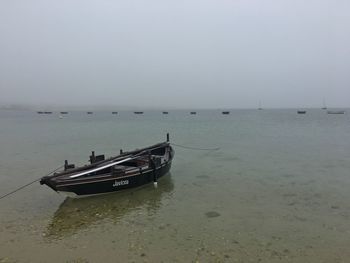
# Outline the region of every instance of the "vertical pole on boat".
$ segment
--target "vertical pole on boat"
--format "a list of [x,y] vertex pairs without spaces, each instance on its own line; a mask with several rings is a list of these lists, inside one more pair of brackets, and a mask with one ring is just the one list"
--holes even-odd
[[167,133],[166,137],[167,135],[167,140],[165,141],[169,142],[169,133]]
[[90,157],[90,162],[91,164],[95,162],[95,153],[93,150]]

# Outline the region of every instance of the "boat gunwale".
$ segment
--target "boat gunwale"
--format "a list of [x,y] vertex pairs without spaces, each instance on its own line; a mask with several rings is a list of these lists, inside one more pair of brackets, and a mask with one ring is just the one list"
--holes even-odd
[[[57,182],[56,184],[56,188],[59,187],[77,185],[82,185],[86,184],[103,182],[122,179],[133,177],[140,176],[153,171],[154,170],[150,169],[149,170],[142,173],[139,172],[119,177],[112,177],[112,175],[106,176],[105,175],[104,179],[98,180],[98,178],[96,176],[94,179],[96,180],[84,181],[79,181],[81,182],[76,181],[71,183],[67,183],[70,181],[68,180],[65,182]],[[162,165],[155,169],[157,170],[171,164],[171,161],[168,161],[168,162]],[[92,178],[88,178],[91,179],[93,179]]]
[[[78,182],[95,178],[105,178],[113,176],[116,178],[121,178],[125,176],[123,176],[115,177],[115,175],[112,175],[109,171],[109,173],[95,175],[91,175],[86,177],[74,177],[72,178],[68,176],[70,175],[61,176],[56,178],[52,178],[52,180],[56,181],[58,183],[67,181]],[[146,172],[148,169],[153,170],[147,165],[143,165],[145,166],[135,167],[130,167],[131,169],[125,171],[125,174],[132,174],[140,172],[140,167],[141,169],[141,170]]]

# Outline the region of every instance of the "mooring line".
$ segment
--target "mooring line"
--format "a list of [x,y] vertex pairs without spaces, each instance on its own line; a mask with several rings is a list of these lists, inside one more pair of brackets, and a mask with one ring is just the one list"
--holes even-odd
[[[24,188],[25,188],[34,183],[40,180],[43,177],[41,177],[39,178],[16,189],[2,196],[0,196],[0,199],[2,199],[21,190]],[[64,165],[63,165],[59,167],[47,174],[44,176],[48,176],[60,169],[64,167]]]
[[[186,146],[181,145],[173,143],[170,143],[171,145],[182,148],[187,149],[194,150],[211,151],[215,151],[220,149],[219,147],[213,148],[201,148]],[[42,177],[39,178],[22,186],[4,195],[0,196],[0,199],[2,199],[19,191],[33,184],[34,183],[39,181]],[[64,167],[64,165],[63,165],[59,167],[44,176],[48,176],[60,169]]]
[[212,148],[202,148],[192,147],[180,145],[178,144],[170,143],[171,145],[182,148],[194,150],[212,151],[215,151],[220,149],[220,147]]

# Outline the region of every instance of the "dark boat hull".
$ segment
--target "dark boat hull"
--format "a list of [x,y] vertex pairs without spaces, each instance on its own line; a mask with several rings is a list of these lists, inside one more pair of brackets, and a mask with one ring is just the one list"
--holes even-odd
[[57,192],[62,192],[69,196],[79,196],[92,195],[113,192],[136,187],[153,182],[157,182],[158,178],[163,176],[169,172],[174,154],[174,151],[168,141],[163,143],[159,143],[142,149],[138,149],[130,152],[124,152],[117,156],[106,159],[101,155],[95,156],[94,151],[90,157],[91,164],[77,167],[65,160],[65,170],[52,175],[41,178],[40,183],[45,184]]
[[64,183],[56,185],[56,191],[73,197],[76,196],[83,196],[114,192],[137,187],[153,182],[155,182],[169,172],[171,166],[171,162],[170,162],[156,169],[155,172],[153,170],[149,170],[142,173],[121,177],[113,177],[102,180],[97,180],[93,182],[77,183]]

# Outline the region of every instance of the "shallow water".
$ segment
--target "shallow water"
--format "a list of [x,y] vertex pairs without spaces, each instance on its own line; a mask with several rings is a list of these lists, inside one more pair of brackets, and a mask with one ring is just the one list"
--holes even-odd
[[0,200],[0,262],[188,262],[349,262],[350,224],[350,120],[348,115],[327,115],[324,110],[308,110],[307,115],[297,115],[295,110],[232,110],[230,115],[222,115],[220,111],[197,111],[197,115],[190,115],[188,111],[170,111],[167,116],[153,110],[142,115],[135,115],[131,112],[119,112],[118,116],[107,112],[95,112],[92,116],[82,112],[72,112],[60,120],[58,114],[40,115],[32,112],[0,111],[0,195],[41,176],[61,165],[65,159],[78,164],[86,163],[91,150],[111,156],[118,153],[119,149],[130,150],[165,140],[166,131],[170,133],[172,141],[178,144],[203,148],[221,147],[219,151],[198,151],[175,148],[176,154],[170,174],[160,179],[156,189],[152,184],[140,188],[101,196],[79,199],[69,199],[57,194],[47,187],[35,184],[5,199]]

